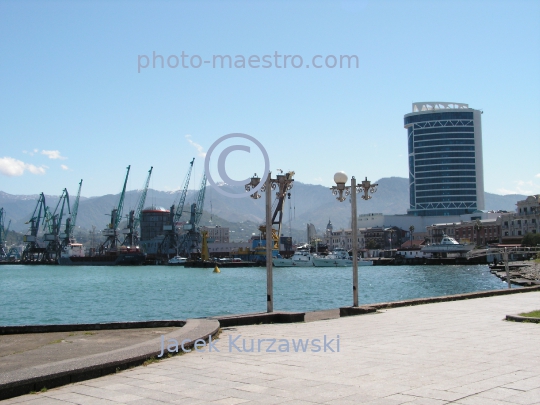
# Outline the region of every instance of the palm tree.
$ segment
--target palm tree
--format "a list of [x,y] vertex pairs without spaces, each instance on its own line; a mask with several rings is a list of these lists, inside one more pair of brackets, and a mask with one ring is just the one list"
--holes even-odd
[[412,224],[409,228],[410,234],[411,247],[412,247],[413,233],[415,228]]

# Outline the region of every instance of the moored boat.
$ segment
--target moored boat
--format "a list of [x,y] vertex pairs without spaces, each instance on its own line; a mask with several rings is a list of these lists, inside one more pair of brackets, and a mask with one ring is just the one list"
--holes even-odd
[[424,246],[421,249],[422,252],[427,253],[435,253],[433,254],[442,253],[464,253],[468,252],[474,248],[473,244],[466,245],[460,243],[454,239],[444,234],[442,239],[440,243],[433,244]]
[[[341,248],[337,248],[332,252],[325,256],[317,256],[313,257],[313,263],[315,267],[353,267],[353,261],[348,252]],[[373,265],[373,262],[359,258],[358,261],[358,266],[369,266]]]
[[313,267],[313,256],[308,249],[298,249],[290,259],[278,258],[273,258],[273,267]]

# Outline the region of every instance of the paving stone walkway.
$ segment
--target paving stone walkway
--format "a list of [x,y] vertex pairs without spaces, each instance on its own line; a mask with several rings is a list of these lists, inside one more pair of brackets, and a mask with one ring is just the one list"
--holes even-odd
[[[540,291],[519,294],[389,309],[382,313],[297,324],[258,325],[226,328],[214,346],[221,352],[193,352],[97,379],[82,382],[36,394],[6,400],[2,404],[62,405],[73,404],[98,405],[229,404],[389,404],[438,404],[485,405],[540,404],[540,324],[504,322],[505,315],[540,309]],[[334,351],[313,352],[312,339],[324,339],[324,335],[334,341],[329,345]],[[270,338],[289,341],[290,351],[280,353],[277,342],[273,347],[276,353],[266,353]],[[311,339],[307,352],[294,352],[293,339],[298,348],[298,339]],[[230,343],[231,339],[241,350],[243,339],[249,349],[251,345],[254,338],[254,353],[240,353]],[[339,353],[336,345],[339,334]]]

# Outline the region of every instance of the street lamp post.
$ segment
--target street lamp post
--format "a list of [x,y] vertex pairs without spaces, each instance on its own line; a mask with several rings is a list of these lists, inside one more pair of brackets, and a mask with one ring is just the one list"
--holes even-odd
[[336,186],[331,187],[332,193],[337,196],[336,199],[341,202],[345,201],[347,196],[351,196],[352,233],[353,274],[353,306],[358,307],[358,259],[357,255],[358,245],[358,235],[356,193],[363,191],[362,199],[367,200],[372,198],[368,193],[374,193],[378,184],[372,184],[367,178],[358,185],[354,176],[351,179],[351,185],[347,186],[345,185],[349,177],[343,172],[338,172],[334,175],[334,179]]
[[[280,174],[274,179],[271,178],[271,172],[269,172],[265,180],[265,184],[260,190],[266,193],[265,197],[266,203],[265,211],[266,221],[266,259],[267,281],[267,313],[273,312],[273,264],[272,259],[273,239],[272,230],[273,220],[271,212],[271,190],[279,189],[276,194],[278,199],[283,200],[287,193],[292,187],[294,171],[286,174]],[[249,192],[259,185],[261,179],[255,174],[251,179],[250,183],[245,186],[245,190]],[[257,192],[250,195],[254,199],[258,199],[262,197]],[[278,249],[279,247],[279,231],[278,233]],[[281,209],[280,205],[278,208]]]

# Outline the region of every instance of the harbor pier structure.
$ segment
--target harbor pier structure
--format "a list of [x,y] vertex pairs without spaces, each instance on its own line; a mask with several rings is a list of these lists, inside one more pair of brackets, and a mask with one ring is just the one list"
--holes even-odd
[[446,216],[468,214],[484,209],[484,191],[481,120],[482,111],[469,108],[468,104],[448,102],[419,102],[412,105],[414,112],[404,115],[404,126],[407,130],[408,140],[410,208],[407,214],[415,216]]

